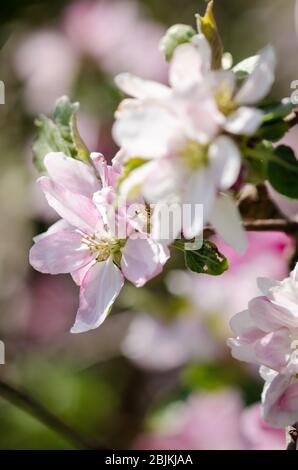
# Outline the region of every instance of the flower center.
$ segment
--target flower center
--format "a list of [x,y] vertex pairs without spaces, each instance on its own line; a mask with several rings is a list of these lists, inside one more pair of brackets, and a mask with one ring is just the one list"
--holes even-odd
[[233,100],[233,94],[230,88],[223,82],[219,87],[216,93],[215,94],[215,98],[219,111],[226,116],[227,116],[236,110],[236,106]]
[[96,261],[100,262],[105,261],[111,254],[117,263],[121,257],[121,248],[125,245],[125,240],[118,240],[112,237],[101,237],[94,234],[90,236],[84,236],[81,241],[88,246],[89,250],[91,256],[96,254]]
[[208,165],[208,146],[200,144],[200,143],[194,140],[189,140],[184,147],[181,148],[178,155],[183,163],[191,170],[195,170],[200,167]]

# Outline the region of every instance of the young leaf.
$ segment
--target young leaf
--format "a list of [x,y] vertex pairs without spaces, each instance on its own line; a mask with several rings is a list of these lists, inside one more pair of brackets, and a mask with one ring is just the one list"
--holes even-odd
[[62,152],[66,155],[75,158],[86,161],[89,157],[89,152],[79,134],[76,123],[76,113],[79,108],[79,103],[72,103],[67,96],[63,96],[57,101],[53,116],[53,120],[45,116],[40,116],[35,123],[37,127],[37,137],[33,145],[33,162],[38,170],[42,173],[46,172],[43,162],[45,155],[50,152]]
[[33,144],[33,162],[35,166],[40,173],[47,173],[43,163],[44,158],[47,153],[52,152],[56,152],[60,151],[70,156],[69,147],[67,143],[62,136],[60,131],[56,124],[50,119],[45,116],[39,116],[41,117],[34,122],[37,128],[37,136]]
[[159,45],[160,50],[164,54],[167,61],[170,61],[176,48],[181,44],[189,42],[192,37],[196,34],[194,29],[191,26],[183,24],[176,24],[171,27],[167,30],[165,34],[162,38]]
[[210,0],[207,6],[207,8],[204,16],[196,15],[198,31],[203,33],[210,44],[212,51],[212,68],[217,69],[221,68],[222,63],[223,47],[222,43],[214,16],[213,9],[214,4],[214,0]]
[[298,199],[298,162],[293,151],[290,147],[282,145],[278,147],[274,150],[274,159],[269,159],[268,166],[268,179],[272,186],[280,193],[290,198]]
[[263,124],[255,135],[257,137],[273,142],[277,142],[289,131],[290,125],[286,122],[282,120],[279,120],[271,122],[266,122]]
[[289,98],[287,98],[283,100],[282,101],[273,103],[269,105],[266,105],[260,108],[265,112],[263,119],[264,124],[265,123],[269,123],[269,122],[281,120],[290,114],[295,107]]
[[216,276],[221,274],[228,269],[228,261],[224,255],[220,253],[215,244],[209,240],[204,240],[203,245],[200,249],[193,251],[185,250],[185,262],[187,267],[192,271],[198,273],[202,273]]

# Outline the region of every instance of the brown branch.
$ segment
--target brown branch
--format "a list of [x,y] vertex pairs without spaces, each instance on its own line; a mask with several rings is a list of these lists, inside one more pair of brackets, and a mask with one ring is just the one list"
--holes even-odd
[[97,442],[88,439],[79,432],[71,427],[44,407],[41,403],[32,397],[27,392],[18,389],[0,379],[0,396],[12,404],[36,418],[47,426],[52,429],[65,438],[73,443],[78,449],[93,449],[91,450],[100,449]]
[[[277,231],[292,235],[298,234],[298,222],[289,221],[284,219],[260,219],[258,220],[247,220],[243,222],[243,226],[246,231],[256,231],[260,232],[265,231]],[[207,226],[204,230],[204,238],[215,234],[214,230],[211,226]]]

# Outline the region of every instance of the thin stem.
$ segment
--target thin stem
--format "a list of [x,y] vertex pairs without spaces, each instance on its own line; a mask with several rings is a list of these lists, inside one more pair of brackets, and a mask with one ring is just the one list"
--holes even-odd
[[70,441],[79,449],[100,449],[97,443],[88,439],[79,432],[71,427],[59,418],[53,414],[40,403],[26,392],[18,389],[0,379],[0,396],[12,404],[25,411]]
[[[252,220],[244,221],[243,226],[246,231],[276,231],[294,235],[294,234],[298,233],[298,222],[289,221],[284,219],[260,219],[258,220]],[[214,228],[207,226],[204,230],[204,236],[209,236],[215,233]]]

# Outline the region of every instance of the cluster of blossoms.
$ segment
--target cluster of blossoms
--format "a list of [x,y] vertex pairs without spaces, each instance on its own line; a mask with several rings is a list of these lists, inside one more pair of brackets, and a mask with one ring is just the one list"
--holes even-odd
[[[236,141],[242,137],[253,135],[262,124],[263,112],[253,106],[267,95],[274,81],[275,55],[271,47],[265,48],[261,53],[253,71],[239,88],[237,84],[237,76],[234,70],[212,70],[212,49],[204,34],[200,33],[193,36],[189,43],[179,45],[174,51],[169,70],[169,79],[170,87],[151,81],[145,81],[129,74],[121,74],[116,77],[116,82],[122,90],[134,98],[122,101],[117,112],[113,132],[115,140],[123,150],[121,157],[122,163],[127,164],[133,156],[139,156],[142,160],[138,168],[131,172],[120,187],[120,193],[126,198],[140,191],[147,201],[155,203],[190,205],[202,204],[204,211],[203,223],[210,222],[221,237],[241,253],[245,250],[246,242],[237,208],[227,191],[233,188],[240,175],[242,164],[241,153]],[[191,220],[177,225],[173,234],[174,238],[182,231],[185,238],[191,238],[199,235],[202,225],[200,217],[193,211]],[[163,234],[162,218],[157,215],[153,219],[154,233]]]
[[[236,190],[245,182],[244,171],[247,167],[247,150],[252,154],[258,144],[266,154],[266,173],[262,181],[268,180],[283,194],[298,198],[293,181],[298,165],[289,147],[278,147],[276,152],[270,141],[277,141],[290,127],[285,118],[293,108],[283,101],[266,115],[264,101],[274,82],[275,56],[273,49],[268,46],[258,55],[231,69],[223,68],[221,51],[218,59],[210,33],[212,1],[207,8],[208,31],[199,21],[198,32],[181,24],[167,32],[172,50],[166,48],[167,34],[161,44],[170,63],[168,85],[143,79],[124,72],[116,77],[117,86],[131,98],[124,99],[116,111],[112,134],[120,149],[110,166],[101,154],[88,152],[78,133],[75,122],[76,107],[72,104],[67,112],[56,113],[54,122],[50,123],[50,132],[58,135],[56,142],[37,143],[34,149],[50,148],[55,151],[42,155],[40,166],[46,175],[39,178],[38,182],[49,204],[61,218],[44,233],[35,237],[30,254],[30,264],[39,271],[52,274],[69,273],[80,288],[80,303],[72,333],[98,328],[107,316],[126,279],[139,288],[160,273],[170,256],[170,245],[200,254],[198,248],[189,248],[187,241],[202,237],[203,226],[210,223],[221,239],[242,255],[246,249],[246,236],[235,199]],[[236,315],[230,323],[237,338],[228,340],[233,356],[237,359],[261,365],[261,374],[266,380],[262,401],[263,416],[272,426],[279,427],[292,424],[298,420],[298,266],[286,280],[277,282],[262,278],[258,282],[263,295],[250,301],[247,310]],[[213,250],[211,262],[221,264],[221,271],[214,269],[210,274],[221,274],[226,268],[223,259],[209,241],[206,249]],[[208,263],[204,261],[199,268],[190,262],[185,263],[195,272],[208,273]],[[41,130],[49,125],[46,117],[38,123]]]
[[248,305],[248,309],[235,315],[231,321],[231,328],[237,337],[227,340],[233,355],[236,359],[260,365],[260,373],[265,382],[262,398],[262,412],[265,420],[275,427],[282,427],[296,423],[298,419],[298,292],[298,264],[289,276],[282,281],[277,281],[267,278],[258,278],[258,285],[263,295],[252,299]]
[[[101,154],[90,153],[84,162],[59,152],[51,152],[44,157],[43,165],[47,175],[38,180],[49,204],[62,219],[56,223],[45,233],[36,237],[30,256],[31,265],[41,272],[55,274],[70,272],[74,280],[80,287],[80,305],[72,332],[81,332],[98,327],[106,317],[123,284],[124,277],[139,287],[158,274],[169,257],[169,245],[177,238],[191,239],[201,235],[204,223],[211,223],[222,239],[242,253],[246,247],[246,239],[237,207],[230,193],[240,176],[242,165],[241,152],[238,143],[243,139],[254,134],[262,124],[263,112],[254,106],[268,94],[274,79],[275,57],[270,46],[261,52],[250,74],[239,86],[236,70],[212,69],[212,47],[201,30],[186,43],[178,44],[173,53],[169,70],[169,86],[156,82],[143,80],[129,74],[121,74],[115,78],[118,86],[133,98],[124,100],[117,109],[113,135],[121,149],[109,167]],[[173,225],[169,230],[169,213],[164,214],[159,208],[173,205],[182,208],[182,216],[176,217]],[[192,208],[188,218],[183,215],[184,206]],[[198,204],[204,212],[195,210]]]

